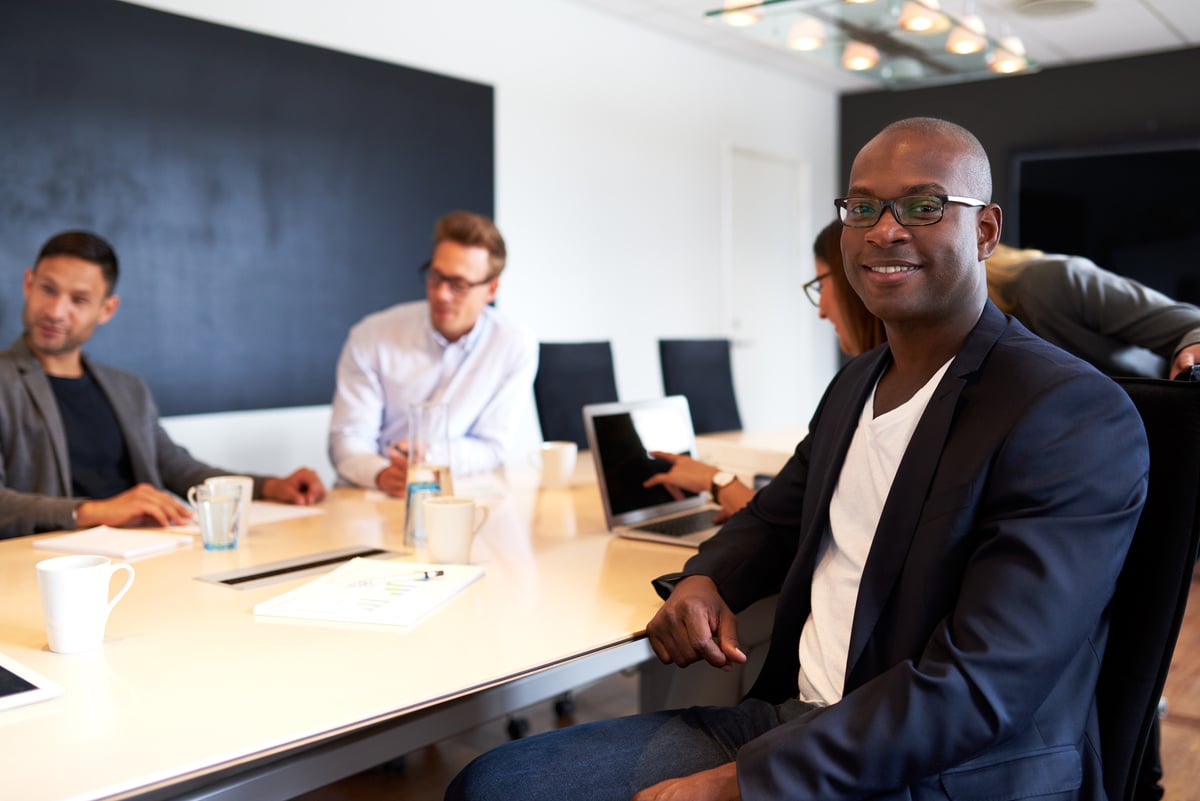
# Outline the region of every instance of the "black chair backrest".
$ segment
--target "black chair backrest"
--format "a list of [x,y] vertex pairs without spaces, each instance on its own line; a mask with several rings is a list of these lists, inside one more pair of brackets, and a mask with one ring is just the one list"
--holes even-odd
[[614,402],[618,400],[611,344],[606,341],[567,343],[541,343],[538,372],[534,382],[534,394],[543,440],[575,441],[581,450],[588,447],[582,416],[582,406],[593,403]]
[[1111,801],[1132,801],[1137,785],[1139,768],[1158,706],[1185,609],[1200,540],[1200,383],[1134,378],[1117,378],[1141,413],[1149,441],[1150,468],[1146,503],[1110,605],[1111,627],[1097,689],[1097,697],[1105,787]]
[[660,361],[665,395],[684,395],[688,401],[696,434],[742,429],[734,388],[730,352],[731,342],[727,339],[691,339],[687,340],[659,340]]

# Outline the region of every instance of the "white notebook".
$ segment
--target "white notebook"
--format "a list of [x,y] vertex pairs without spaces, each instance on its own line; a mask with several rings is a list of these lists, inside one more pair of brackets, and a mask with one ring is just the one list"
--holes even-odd
[[99,555],[128,559],[175,549],[192,543],[194,537],[184,534],[172,534],[131,529],[122,529],[105,526],[98,526],[84,531],[36,540],[32,542],[33,547],[53,551]]
[[483,575],[482,566],[433,564],[356,557],[333,571],[254,607],[254,614],[259,615],[331,621],[411,626]]

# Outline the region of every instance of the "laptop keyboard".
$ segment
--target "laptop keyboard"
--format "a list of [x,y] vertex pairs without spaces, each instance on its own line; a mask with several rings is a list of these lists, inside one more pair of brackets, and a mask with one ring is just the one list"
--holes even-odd
[[680,537],[710,528],[716,525],[714,519],[718,509],[706,509],[689,515],[680,516],[635,526],[634,529],[676,537]]

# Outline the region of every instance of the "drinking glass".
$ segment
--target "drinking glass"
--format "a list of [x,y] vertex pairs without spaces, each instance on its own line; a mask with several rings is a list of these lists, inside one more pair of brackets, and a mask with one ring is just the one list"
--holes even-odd
[[407,496],[405,530],[405,547],[423,546],[426,538],[422,503],[425,498],[453,494],[450,466],[450,445],[448,424],[449,410],[446,403],[416,403],[409,410],[409,445],[407,475]]

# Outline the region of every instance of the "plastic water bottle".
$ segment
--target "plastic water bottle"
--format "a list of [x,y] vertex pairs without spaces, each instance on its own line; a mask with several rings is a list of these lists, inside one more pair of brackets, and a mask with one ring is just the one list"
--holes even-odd
[[423,516],[423,502],[425,498],[437,496],[441,490],[436,471],[419,467],[410,467],[408,473],[404,544],[406,548],[416,548],[424,546],[426,541],[426,533]]

